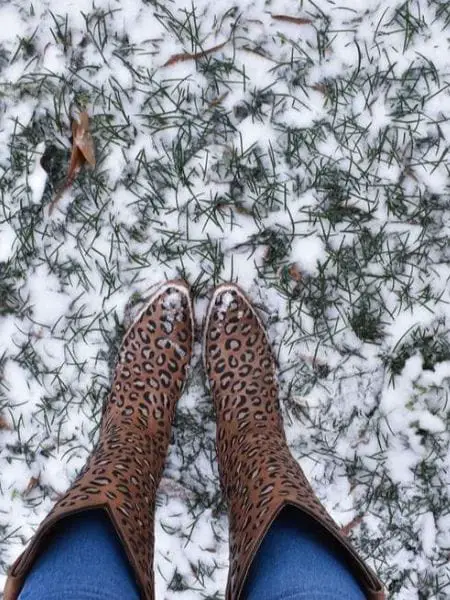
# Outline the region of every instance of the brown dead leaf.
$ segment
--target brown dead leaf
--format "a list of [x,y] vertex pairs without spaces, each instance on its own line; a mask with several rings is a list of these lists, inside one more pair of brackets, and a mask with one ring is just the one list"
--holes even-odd
[[341,532],[344,536],[348,536],[351,531],[361,523],[363,519],[363,515],[358,515],[360,516],[357,516],[353,519],[346,525],[342,527],[341,528]]
[[250,216],[252,215],[252,211],[241,203],[221,202],[216,205],[217,209],[221,210],[224,209],[229,209],[242,215]]
[[31,477],[27,486],[25,490],[24,494],[28,494],[38,485],[40,481],[39,477]]
[[208,106],[211,108],[220,105],[226,98],[229,94],[228,90],[227,92],[225,92],[221,95],[217,97],[212,100],[211,101]]
[[262,261],[266,264],[269,260],[271,252],[271,246],[269,245],[263,245],[262,248]]
[[197,53],[182,53],[173,55],[169,59],[163,66],[169,66],[177,63],[186,61],[191,60],[196,60],[204,57],[224,47],[229,41],[226,41],[211,48]]
[[418,183],[418,178],[415,173],[412,167],[411,166],[407,166],[404,170],[402,174],[403,177],[409,177]]
[[326,95],[328,90],[326,84],[322,83],[316,83],[311,86],[311,90],[312,89]]
[[42,328],[39,329],[31,332],[30,335],[32,337],[39,340],[43,338],[44,333],[44,329]]
[[51,215],[56,205],[59,201],[64,193],[72,184],[84,164],[87,163],[93,168],[96,163],[93,139],[89,127],[89,117],[86,111],[80,112],[79,121],[74,120],[72,124],[72,135],[73,139],[72,152],[67,177],[57,192],[49,207],[49,215]]
[[288,268],[288,274],[290,278],[299,283],[302,279],[302,274],[299,269],[298,266],[294,263],[292,263]]
[[290,16],[288,15],[281,15],[277,14],[277,15],[272,14],[271,17],[275,20],[293,23],[293,24],[302,25],[312,24],[313,21],[310,19]]
[[12,429],[12,428],[2,415],[0,415],[0,430],[7,430],[11,431]]
[[73,127],[74,133],[74,145],[79,149],[85,160],[91,167],[95,167],[96,163],[93,140],[89,127],[89,119],[88,115],[85,111],[80,114],[80,119],[76,127]]

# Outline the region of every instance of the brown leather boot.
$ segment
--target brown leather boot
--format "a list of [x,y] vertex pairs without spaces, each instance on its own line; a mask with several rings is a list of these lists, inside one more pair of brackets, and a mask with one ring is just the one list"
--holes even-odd
[[271,351],[264,327],[251,303],[237,286],[230,284],[217,287],[211,301],[205,325],[203,349],[205,368],[210,384],[217,415],[217,447],[221,485],[228,504],[230,527],[230,567],[226,596],[227,600],[239,600],[252,562],[267,531],[284,506],[291,505],[297,508],[298,520],[305,513],[311,517],[337,541],[368,598],[372,600],[384,599],[383,587],[373,572],[367,567],[320,503],[300,467],[291,454],[287,445],[278,403],[275,360]]
[[153,556],[155,495],[162,473],[170,439],[171,427],[176,405],[184,386],[191,355],[193,335],[193,313],[189,290],[183,281],[173,281],[163,285],[154,293],[127,332],[121,345],[110,394],[101,423],[99,441],[82,472],[69,490],[57,503],[42,523],[27,548],[11,568],[4,594],[4,600],[16,600],[34,560],[45,545],[45,539],[57,522],[74,513],[101,508],[107,512],[117,532],[134,572],[141,595],[145,600],[154,600]]

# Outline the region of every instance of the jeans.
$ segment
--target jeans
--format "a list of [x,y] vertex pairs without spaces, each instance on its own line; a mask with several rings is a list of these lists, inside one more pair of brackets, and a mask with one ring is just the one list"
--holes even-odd
[[[51,536],[47,546],[35,562],[25,582],[18,600],[139,600],[138,588],[124,551],[109,519],[104,511],[94,510],[65,519]],[[250,569],[241,600],[343,600],[362,600],[366,597],[345,562],[342,554],[324,530],[307,517],[294,515],[294,509],[286,508],[280,514],[267,533]]]

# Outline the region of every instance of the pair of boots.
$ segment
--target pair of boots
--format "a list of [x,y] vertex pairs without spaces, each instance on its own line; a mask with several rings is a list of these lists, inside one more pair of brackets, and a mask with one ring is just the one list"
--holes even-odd
[[[3,600],[16,600],[34,560],[46,544],[46,538],[56,524],[69,515],[93,509],[104,509],[113,523],[134,573],[143,600],[154,600],[153,554],[155,498],[165,462],[176,404],[184,388],[192,351],[194,322],[192,302],[189,289],[183,281],[172,281],[163,285],[154,293],[127,332],[122,343],[110,393],[102,419],[99,440],[86,465],[70,489],[57,503],[42,523],[27,548],[10,569]],[[221,484],[228,506],[230,526],[230,567],[226,595],[226,600],[238,600],[254,557],[267,531],[282,509],[289,505],[295,507],[298,520],[305,513],[311,517],[336,540],[369,600],[384,599],[382,584],[359,557],[320,503],[287,446],[278,401],[275,363],[263,325],[247,297],[234,284],[217,287],[210,303],[204,330],[203,347],[204,363],[217,415],[217,447]]]

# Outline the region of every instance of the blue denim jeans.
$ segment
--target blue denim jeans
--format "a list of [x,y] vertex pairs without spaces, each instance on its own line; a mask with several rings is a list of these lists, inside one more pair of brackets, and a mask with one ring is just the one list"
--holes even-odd
[[[27,578],[18,600],[139,600],[138,587],[119,540],[106,514],[101,511],[91,511],[66,519],[52,535],[44,552],[39,556]],[[266,535],[249,572],[242,600],[343,600],[363,600],[365,596],[344,560],[342,554],[325,532],[308,518],[293,517],[293,509],[288,508],[281,513]]]

